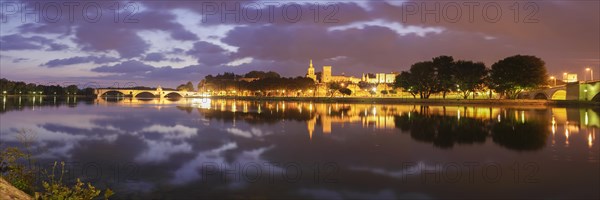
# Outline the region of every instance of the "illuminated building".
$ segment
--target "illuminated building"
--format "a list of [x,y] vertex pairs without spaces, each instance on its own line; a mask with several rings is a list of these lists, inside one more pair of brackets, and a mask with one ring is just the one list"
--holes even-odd
[[318,81],[317,80],[314,67],[313,66],[312,60],[311,58],[309,67],[307,71],[306,77],[309,78],[313,79],[314,81]]
[[321,77],[321,82],[323,83],[327,83],[331,81],[331,74],[332,76],[331,66],[323,66],[323,69]]
[[375,76],[374,77],[369,74],[363,74],[361,80],[361,81],[369,83],[394,83],[395,81],[395,77],[399,74],[395,73],[377,73],[373,75]]
[[[332,72],[332,66],[323,66],[323,67],[320,79],[320,83],[339,82],[348,82],[357,83],[361,81],[361,79],[353,76],[337,75],[333,75]],[[315,73],[315,70],[313,66],[312,60],[310,60],[310,64],[305,77],[310,78],[316,81],[317,81],[317,77]]]
[[578,81],[577,74],[571,73],[564,73],[563,76],[563,81],[566,83],[571,83],[576,82]]

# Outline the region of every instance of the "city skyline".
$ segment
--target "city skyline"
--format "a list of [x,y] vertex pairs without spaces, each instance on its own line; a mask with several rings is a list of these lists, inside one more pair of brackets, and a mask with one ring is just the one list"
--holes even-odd
[[[196,2],[179,1],[166,3],[162,1],[116,2],[123,9],[117,21],[110,9],[113,4],[96,2],[104,14],[98,19],[80,15],[84,7],[90,9],[84,2],[74,8],[72,23],[66,12],[68,7],[62,2],[57,3],[64,13],[57,19],[53,18],[53,4],[39,2],[37,12],[32,1],[18,2],[3,2],[2,28],[0,32],[0,61],[2,78],[42,83],[60,82],[96,82],[105,84],[135,82],[140,85],[173,87],[185,81],[200,81],[205,75],[229,72],[240,74],[255,70],[274,71],[288,77],[303,76],[306,72],[307,60],[311,59],[320,66],[333,66],[337,73],[358,77],[364,72],[396,72],[408,70],[412,63],[441,55],[448,55],[460,60],[471,60],[484,63],[488,66],[505,57],[518,54],[535,55],[545,60],[549,74],[559,77],[565,72],[576,73],[583,79],[587,67],[600,70],[600,38],[599,15],[597,11],[600,1],[566,2],[562,1],[526,2],[457,2],[386,1],[371,2],[345,1],[294,4],[281,2],[275,6],[260,1]],[[252,21],[251,11],[263,13],[262,18]],[[294,19],[294,9],[301,9],[303,13]],[[494,18],[494,8],[503,13],[501,17]],[[321,14],[315,16],[315,5]],[[472,15],[467,12],[474,8]],[[271,7],[275,11],[269,14]]]

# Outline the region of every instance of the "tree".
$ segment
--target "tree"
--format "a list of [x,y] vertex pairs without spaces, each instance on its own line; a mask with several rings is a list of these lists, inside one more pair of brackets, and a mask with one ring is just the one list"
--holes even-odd
[[94,88],[88,87],[84,88],[81,92],[82,94],[87,96],[91,96],[95,95],[94,90]]
[[1,80],[0,78],[0,89],[3,93],[5,91],[9,94],[14,94],[15,90],[16,83],[12,81],[10,81],[6,79],[2,78]]
[[66,92],[70,94],[76,94],[79,90],[77,86],[75,85],[70,85],[66,87]]
[[277,73],[272,71],[267,72],[259,71],[250,71],[243,76],[246,78],[256,78],[260,79],[267,78],[278,78],[282,77]]
[[204,79],[200,81],[197,85],[198,90],[203,90],[206,85],[206,81],[207,83],[206,79]]
[[194,91],[194,87],[192,82],[190,81],[189,81],[185,84],[183,84],[179,85],[176,89],[179,91]]
[[440,92],[445,100],[447,93],[452,91],[455,87],[455,80],[456,75],[455,70],[455,63],[453,57],[449,56],[440,56],[432,59],[436,71],[436,75],[435,77],[437,84],[435,93]]
[[341,85],[343,83],[335,82],[329,82],[327,85],[330,90],[331,91],[333,91],[329,94],[332,96],[334,95],[335,91],[337,91],[343,88]]
[[461,60],[456,62],[454,66],[456,75],[454,78],[456,83],[459,87],[464,99],[468,98],[469,94],[474,94],[475,92],[483,87],[488,71],[485,66],[485,64],[480,62],[476,63],[471,61],[463,61]]
[[345,96],[349,96],[353,93],[352,92],[350,89],[346,88],[342,88],[338,90],[340,91],[339,92]]
[[186,85],[186,86],[188,90],[186,91],[194,91],[194,86],[192,82],[190,81],[188,81]]
[[400,73],[402,74],[397,75],[395,79],[394,86],[396,88],[401,88],[405,90],[403,91],[407,91],[414,97],[412,98],[416,98],[417,91],[412,89],[414,85],[416,85],[417,84],[415,79],[414,78],[409,72],[404,71]]
[[414,92],[418,94],[421,99],[428,99],[432,93],[437,93],[439,84],[437,82],[436,73],[436,69],[434,63],[430,61],[423,62],[419,62],[412,65],[407,75],[403,75],[408,78],[409,87],[404,89],[410,89]]
[[537,57],[526,55],[516,55],[514,56],[508,57],[497,62],[492,65],[490,76],[492,84],[492,88],[499,93],[505,94],[508,98],[512,99],[516,98],[521,91],[538,87],[546,83],[548,77],[544,61]]

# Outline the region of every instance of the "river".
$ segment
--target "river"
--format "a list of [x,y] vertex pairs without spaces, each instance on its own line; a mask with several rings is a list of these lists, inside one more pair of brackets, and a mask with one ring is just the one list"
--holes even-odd
[[54,161],[65,161],[67,178],[81,177],[102,188],[110,187],[119,199],[166,199],[230,198],[377,199],[512,198],[569,198],[600,198],[597,190],[600,186],[598,131],[600,120],[598,108],[581,108],[513,106],[466,106],[330,103],[201,99],[98,99],[38,97],[3,97],[0,112],[0,136],[2,148],[9,146],[23,146],[24,134],[31,142],[31,151],[38,165],[48,169]]

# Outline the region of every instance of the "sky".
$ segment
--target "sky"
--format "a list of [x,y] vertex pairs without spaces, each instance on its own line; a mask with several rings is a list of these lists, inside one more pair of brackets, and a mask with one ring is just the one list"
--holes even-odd
[[76,84],[82,86],[90,85],[99,87],[140,85],[173,87],[188,81],[196,83],[207,75],[228,72],[242,74],[253,70],[274,71],[284,76],[304,76],[311,58],[318,72],[325,65],[333,66],[333,74],[360,76],[364,73],[398,72],[409,69],[412,64],[442,55],[452,56],[456,59],[483,62],[489,67],[500,59],[515,55],[535,55],[545,61],[549,74],[560,78],[564,72],[576,73],[584,80],[586,66],[591,68],[600,76],[600,0],[554,1],[394,1],[388,0],[368,1],[364,0],[318,1],[267,1],[253,0],[231,1],[156,0],[134,1],[2,1],[0,3],[0,78],[45,84]]

